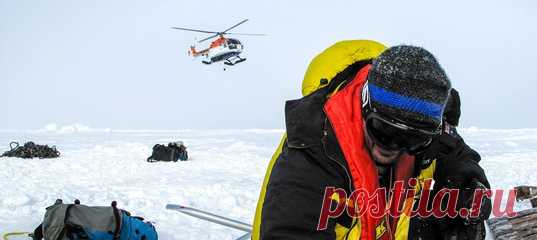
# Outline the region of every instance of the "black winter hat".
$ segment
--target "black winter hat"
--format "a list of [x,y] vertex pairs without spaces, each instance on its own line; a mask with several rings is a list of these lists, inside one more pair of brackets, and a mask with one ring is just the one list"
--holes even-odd
[[449,96],[444,112],[444,121],[448,123],[450,125],[455,126],[455,127],[459,125],[459,121],[461,113],[461,103],[459,94],[457,90],[453,88],[452,88],[450,92]]
[[435,128],[440,126],[445,106],[451,86],[450,82],[445,72],[432,54],[423,48],[419,47],[403,45],[399,45],[387,49],[377,58],[373,62],[367,78],[368,82],[368,89],[371,107],[381,114],[391,118],[396,119],[414,127]]

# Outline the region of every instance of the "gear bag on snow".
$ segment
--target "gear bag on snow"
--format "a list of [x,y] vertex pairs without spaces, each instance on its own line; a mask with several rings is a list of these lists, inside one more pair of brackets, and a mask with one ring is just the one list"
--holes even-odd
[[183,143],[179,141],[180,142],[172,142],[167,145],[156,144],[153,148],[152,155],[146,159],[148,162],[165,161],[173,161],[175,162],[179,160],[184,161],[188,160],[188,154],[185,147]]
[[60,156],[60,152],[56,148],[55,146],[50,147],[47,145],[39,145],[34,143],[30,141],[31,142],[27,142],[21,147],[18,142],[11,142],[9,146],[10,146],[10,150],[3,153],[0,157],[8,157],[29,158],[35,158],[33,157],[42,158],[56,158]]
[[93,206],[93,207],[82,205],[77,199],[74,204],[63,204],[59,198],[54,205],[47,207],[44,220],[35,230],[31,235],[34,240],[114,240],[158,240],[157,233],[153,225],[149,222],[144,222],[143,218],[130,216],[130,213],[116,207],[116,201],[112,202],[111,206]]

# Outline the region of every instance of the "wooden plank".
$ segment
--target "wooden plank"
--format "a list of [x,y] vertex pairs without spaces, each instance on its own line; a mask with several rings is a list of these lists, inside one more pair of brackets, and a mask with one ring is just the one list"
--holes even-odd
[[534,208],[518,212],[516,217],[510,218],[507,217],[495,218],[487,220],[487,224],[488,224],[493,236],[493,239],[500,240],[525,239],[523,240],[537,240],[537,208]]

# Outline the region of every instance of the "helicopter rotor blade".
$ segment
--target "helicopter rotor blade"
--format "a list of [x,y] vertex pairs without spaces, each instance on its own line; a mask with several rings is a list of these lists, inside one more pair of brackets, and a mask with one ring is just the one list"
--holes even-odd
[[184,28],[176,27],[172,27],[170,28],[180,30],[191,31],[195,32],[208,33],[217,33],[219,32],[209,31],[194,29]]
[[252,36],[267,36],[267,34],[259,34],[243,33],[226,33],[224,34],[237,35]]
[[221,33],[217,33],[215,34],[205,38],[198,41],[198,43],[200,43],[213,38],[218,36],[222,34]]
[[211,39],[220,35],[230,34],[237,35],[261,36],[265,36],[267,34],[259,34],[239,33],[228,33],[226,32],[248,21],[248,19],[245,19],[227,29],[221,32],[210,31],[195,29],[188,28],[174,27],[170,27],[173,29],[188,31],[204,33],[215,34],[198,41],[198,43]]
[[249,20],[247,19],[245,19],[240,22],[227,29],[222,32],[223,33],[225,33],[230,30],[242,24],[247,21]]

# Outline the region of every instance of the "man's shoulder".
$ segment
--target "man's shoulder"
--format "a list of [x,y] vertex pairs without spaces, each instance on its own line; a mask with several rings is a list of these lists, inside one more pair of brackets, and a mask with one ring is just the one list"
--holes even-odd
[[321,94],[314,93],[303,98],[294,100],[287,101],[285,105],[285,121],[288,140],[288,146],[298,148],[304,148],[319,144],[322,136],[322,128],[324,120],[324,113],[322,110],[323,100]]

